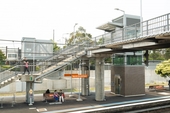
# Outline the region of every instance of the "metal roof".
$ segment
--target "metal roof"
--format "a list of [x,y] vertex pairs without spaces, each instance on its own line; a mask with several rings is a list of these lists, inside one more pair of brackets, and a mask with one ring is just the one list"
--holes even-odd
[[113,31],[113,29],[114,31],[116,27],[123,27],[123,24],[122,23],[118,23],[114,22],[115,23],[111,22],[108,22],[96,28],[102,30],[109,32]]

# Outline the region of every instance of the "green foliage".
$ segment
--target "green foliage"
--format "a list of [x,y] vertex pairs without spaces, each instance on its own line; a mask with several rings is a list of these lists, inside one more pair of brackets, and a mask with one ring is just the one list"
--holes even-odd
[[11,68],[13,66],[7,65],[3,65],[0,67],[7,69]]
[[97,45],[103,44],[104,40],[105,39],[101,37],[97,43]]
[[5,61],[6,57],[3,53],[1,49],[0,51],[0,64],[3,65],[1,64]]
[[92,35],[88,33],[86,33],[86,30],[82,27],[80,26],[76,32],[74,33],[75,32],[70,33],[70,38],[66,41],[67,45],[70,45],[80,43],[85,43],[83,42],[88,43],[92,43],[92,39],[91,41]]
[[40,67],[38,66],[36,66],[36,71],[39,71],[40,69]]
[[170,48],[166,48],[168,49],[165,49],[165,52],[164,57],[166,60],[170,59]]
[[107,57],[106,59],[105,57],[105,63],[112,63],[112,58],[111,57]]
[[155,71],[155,73],[161,76],[162,77],[170,77],[170,59],[165,61],[164,61],[158,64],[157,65]]
[[57,43],[55,42],[53,42],[53,52],[55,52],[61,49],[59,48],[61,47],[57,46]]
[[153,50],[153,52],[151,53],[149,53],[149,60],[165,60],[165,58],[164,57],[162,53],[161,55],[161,51],[157,50]]

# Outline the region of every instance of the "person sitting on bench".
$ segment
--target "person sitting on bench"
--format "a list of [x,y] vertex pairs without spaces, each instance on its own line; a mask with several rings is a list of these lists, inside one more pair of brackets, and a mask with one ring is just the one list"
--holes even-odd
[[45,93],[47,94],[51,92],[50,91],[48,88]]
[[57,101],[58,103],[59,99],[59,93],[58,95],[57,90],[55,90],[54,93],[54,97],[55,101]]
[[62,92],[61,88],[59,92],[58,91],[59,98],[59,102],[64,102],[64,98],[65,98],[64,92]]

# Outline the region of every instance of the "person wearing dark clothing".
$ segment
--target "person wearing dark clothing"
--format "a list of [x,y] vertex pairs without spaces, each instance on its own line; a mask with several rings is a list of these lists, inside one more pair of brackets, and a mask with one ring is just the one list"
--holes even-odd
[[50,93],[50,90],[48,89],[47,88],[46,93]]
[[28,66],[29,63],[25,57],[23,61],[24,65],[24,69],[23,76],[27,70],[29,76],[30,72]]

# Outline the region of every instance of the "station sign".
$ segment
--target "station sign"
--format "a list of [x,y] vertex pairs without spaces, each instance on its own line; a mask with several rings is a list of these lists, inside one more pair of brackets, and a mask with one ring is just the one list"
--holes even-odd
[[85,74],[78,75],[80,74],[64,74],[65,78],[66,77],[79,78],[87,78],[89,76]]
[[64,74],[65,77],[69,77],[73,75],[79,75],[77,74]]
[[72,78],[87,78],[89,76],[85,74],[80,74],[82,75],[72,75]]

